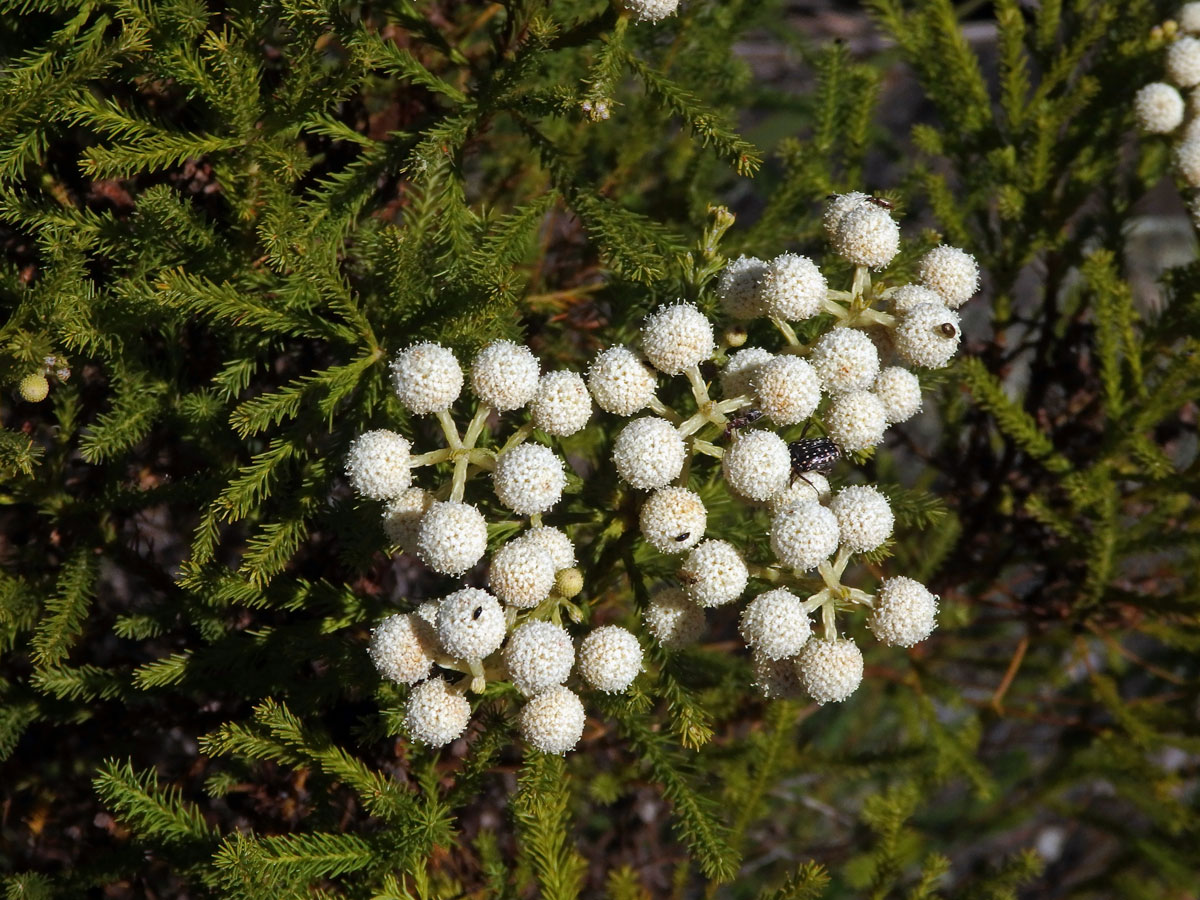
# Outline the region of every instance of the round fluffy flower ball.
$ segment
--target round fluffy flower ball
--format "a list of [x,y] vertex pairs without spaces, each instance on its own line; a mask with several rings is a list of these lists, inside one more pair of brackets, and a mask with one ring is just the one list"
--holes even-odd
[[792,657],[774,660],[755,654],[753,658],[753,676],[755,685],[766,699],[791,699],[799,697],[803,694],[795,661]]
[[725,399],[730,399],[745,395],[752,395],[754,381],[758,372],[764,364],[775,357],[770,351],[759,347],[748,347],[732,354],[720,374],[721,391]]
[[803,571],[811,570],[827,559],[838,547],[840,535],[837,519],[831,511],[815,501],[801,501],[779,512],[772,520],[770,535],[771,548],[779,560],[789,567]]
[[532,420],[536,427],[549,434],[564,437],[574,434],[585,426],[592,413],[592,399],[583,378],[576,373],[567,371],[555,371],[543,375],[539,381],[531,405]]
[[574,547],[567,535],[557,528],[549,526],[539,526],[531,529],[521,536],[520,540],[528,542],[542,549],[549,554],[556,572],[574,566],[576,561]]
[[462,695],[451,690],[446,681],[440,677],[425,681],[412,688],[406,705],[405,728],[414,739],[430,746],[443,746],[461,736],[469,723],[471,711],[469,702]]
[[939,293],[926,286],[918,284],[906,284],[894,290],[891,295],[889,302],[891,310],[894,315],[900,316],[906,313],[916,306],[923,303],[945,304],[945,301]]
[[679,588],[665,588],[655,594],[646,608],[643,618],[649,632],[661,646],[667,649],[677,649],[695,644],[702,634],[706,623],[705,612]]
[[873,611],[868,619],[868,626],[878,640],[890,646],[910,647],[928,637],[936,626],[936,617],[938,610],[938,597],[914,579],[901,576],[885,579],[875,599]]
[[723,309],[731,318],[743,320],[755,318],[762,315],[764,311],[759,289],[759,282],[766,270],[766,265],[763,260],[743,255],[727,264],[717,282],[716,291]]
[[569,675],[574,662],[574,647],[569,633],[562,627],[546,621],[534,621],[523,624],[514,631],[505,646],[503,655],[510,681],[524,694],[532,696],[563,683]]
[[832,399],[823,419],[828,436],[844,451],[864,450],[877,445],[882,441],[887,424],[886,411],[883,401],[871,391],[854,391],[837,395]]
[[412,684],[429,676],[437,647],[437,637],[435,632],[425,620],[414,614],[396,614],[385,619],[373,629],[368,650],[369,655],[380,674],[391,681],[402,684]]
[[1168,79],[1180,87],[1193,87],[1200,83],[1200,40],[1194,37],[1184,36],[1173,42],[1167,50],[1166,63],[1166,71]]
[[772,497],[768,505],[773,516],[801,502],[821,502],[829,498],[831,490],[827,477],[818,472],[810,471],[797,474],[786,490]]
[[767,267],[760,281],[760,293],[765,313],[786,320],[797,321],[807,319],[819,313],[827,294],[827,283],[818,266],[806,256],[786,253],[775,258]]
[[747,644],[757,655],[770,660],[777,660],[793,656],[800,651],[811,635],[811,625],[800,598],[786,588],[778,588],[759,595],[748,603],[741,617],[740,632]]
[[459,396],[463,383],[463,373],[452,351],[433,342],[422,342],[399,351],[391,364],[394,389],[401,403],[410,411],[417,414],[433,413],[447,410]]
[[691,551],[680,569],[680,579],[684,582],[686,594],[702,607],[716,607],[736,600],[745,589],[748,579],[748,571],[745,563],[737,549],[727,541],[710,539],[704,541]]
[[509,605],[520,608],[534,608],[548,597],[554,586],[556,569],[550,554],[544,549],[526,538],[518,538],[505,544],[493,555],[488,576],[488,586],[500,600]]
[[1200,136],[1182,141],[1175,147],[1174,156],[1176,167],[1190,187],[1200,187]]
[[628,416],[641,410],[652,400],[656,386],[656,376],[638,356],[627,347],[615,346],[598,354],[590,366],[587,379],[588,387],[598,406],[605,411],[622,416]]
[[630,12],[635,22],[656,22],[675,13],[679,4],[679,0],[620,0],[621,5]]
[[879,372],[880,364],[878,351],[869,337],[863,332],[853,328],[837,327],[824,334],[813,348],[810,359],[813,368],[827,390],[832,393],[866,389],[871,386]]
[[666,486],[657,490],[643,503],[640,513],[640,525],[643,536],[655,549],[668,554],[680,553],[695,546],[703,537],[707,522],[707,511],[699,495],[687,488],[676,486]]
[[900,232],[899,227],[887,210],[873,203],[861,203],[852,209],[841,219],[832,241],[835,251],[848,261],[856,265],[878,268],[885,266],[893,259],[899,250]]
[[19,381],[18,391],[22,399],[27,402],[38,403],[45,399],[49,392],[49,383],[45,376],[36,372],[27,375]]
[[961,338],[960,321],[956,312],[940,304],[919,304],[906,314],[895,328],[895,345],[898,354],[909,364],[931,368],[940,368],[946,365],[956,352]]
[[764,501],[787,488],[791,472],[791,456],[786,442],[774,432],[763,430],[754,430],[738,434],[724,453],[722,464],[726,481],[735,492],[749,500]]
[[501,504],[519,515],[530,515],[544,512],[554,506],[560,498],[566,481],[561,460],[549,447],[534,443],[524,443],[505,452],[497,458],[493,479],[494,490]]
[[370,499],[385,500],[395,498],[407,489],[411,482],[410,459],[410,442],[402,436],[389,430],[380,429],[367,432],[356,438],[349,447],[345,465],[348,478],[355,492]]
[[922,284],[937,293],[946,306],[956,310],[975,294],[979,285],[979,269],[975,258],[969,253],[959,248],[940,244],[926,253],[919,262],[918,277]]
[[506,619],[503,609],[495,597],[486,591],[476,588],[463,588],[445,597],[439,604],[437,618],[437,632],[440,645],[451,656],[467,660],[482,659],[500,647],[506,632]]
[[1186,32],[1193,33],[1200,33],[1200,2],[1188,2],[1181,7],[1176,18],[1181,29]]
[[660,308],[646,318],[641,330],[641,344],[645,356],[655,368],[667,375],[676,375],[710,357],[715,349],[713,329],[707,317],[692,304],[681,302]]
[[911,372],[899,366],[891,366],[881,371],[874,384],[874,392],[884,404],[886,420],[889,424],[904,422],[920,411],[922,402],[919,379]]
[[759,400],[759,409],[777,425],[793,425],[804,421],[812,415],[820,401],[821,392],[820,379],[816,371],[809,362],[796,356],[787,355],[770,359],[759,366],[753,383]]
[[842,221],[847,214],[870,200],[870,196],[862,192],[854,191],[831,197],[827,203],[823,218],[824,229],[828,238],[833,242]]
[[1171,85],[1159,81],[1147,85],[1139,90],[1134,98],[1134,111],[1139,127],[1146,132],[1164,134],[1174,131],[1183,121],[1185,113],[1185,105],[1182,97],[1177,89]]
[[666,485],[679,475],[686,457],[686,444],[669,421],[656,417],[644,417],[628,423],[618,435],[614,443],[613,461],[621,478],[637,489],[649,490]]
[[538,387],[539,375],[539,365],[537,359],[527,347],[505,340],[497,340],[489,344],[477,355],[471,370],[472,387],[477,397],[485,403],[500,411],[511,411],[524,406],[532,399]]
[[861,683],[864,665],[862,653],[854,642],[847,639],[828,640],[814,639],[807,643],[796,659],[796,667],[804,690],[820,705],[830,702],[839,702],[848,698]]
[[454,501],[438,501],[433,503],[420,521],[416,541],[418,555],[429,567],[443,574],[459,575],[476,564],[486,551],[487,529],[485,518],[474,506]]
[[383,524],[385,532],[392,543],[399,546],[404,552],[413,553],[417,552],[417,541],[421,520],[434,501],[434,494],[417,487],[410,487],[388,502],[383,510]]
[[620,626],[610,625],[595,629],[584,638],[579,649],[579,672],[588,684],[607,693],[617,693],[627,689],[641,670],[643,656],[641,647],[633,634]]
[[894,516],[887,498],[872,485],[854,485],[842,489],[834,497],[829,507],[837,519],[842,544],[857,552],[867,552],[875,549],[890,537],[894,526]]
[[568,688],[560,686],[547,690],[528,701],[519,714],[519,727],[524,738],[536,749],[549,754],[562,755],[574,748],[582,736],[586,718],[583,704],[577,695]]

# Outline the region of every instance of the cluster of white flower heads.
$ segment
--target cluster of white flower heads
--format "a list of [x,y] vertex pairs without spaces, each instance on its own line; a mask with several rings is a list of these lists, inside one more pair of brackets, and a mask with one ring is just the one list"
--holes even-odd
[[[482,692],[489,681],[506,680],[527,699],[517,718],[523,738],[542,752],[560,754],[571,750],[582,736],[586,718],[582,699],[567,683],[574,677],[580,687],[608,692],[626,691],[642,668],[641,648],[634,634],[616,626],[599,627],[584,637],[577,661],[575,640],[561,621],[564,614],[578,622],[582,611],[571,601],[584,587],[573,543],[563,531],[540,521],[559,504],[568,479],[563,459],[550,445],[530,440],[536,430],[551,439],[573,436],[589,423],[595,401],[604,411],[630,414],[653,402],[656,376],[630,349],[614,348],[594,363],[587,379],[572,371],[543,372],[533,352],[515,342],[498,340],[481,349],[465,376],[453,351],[430,341],[400,349],[391,365],[393,387],[402,406],[414,415],[434,415],[445,437],[445,447],[417,455],[408,437],[382,428],[355,437],[345,458],[349,486],[362,498],[384,502],[382,526],[391,544],[413,554],[438,573],[457,577],[476,567],[488,552],[489,510],[502,519],[529,516],[529,527],[494,549],[487,567],[487,589],[465,586],[410,612],[386,616],[372,631],[367,653],[384,679],[408,687],[404,729],[412,739],[436,748],[463,736],[471,719],[469,694]],[[682,304],[661,313],[645,349],[664,366],[690,366],[713,353],[712,325],[693,307]],[[676,497],[675,519],[696,537],[680,542],[681,553],[704,537],[705,508]],[[527,420],[492,448],[478,445],[495,418],[527,410]],[[452,410],[467,383],[478,404],[470,422],[460,429]],[[416,486],[413,477],[421,468],[444,475],[440,485]],[[491,494],[467,495],[469,480],[490,474]],[[640,484],[658,478],[643,472],[632,476]],[[663,515],[670,518],[671,497],[665,494]],[[672,440],[683,444],[670,423],[665,424]]]
[[[642,537],[656,552],[680,558],[677,584],[654,591],[642,615],[647,634],[668,651],[685,648],[704,638],[707,610],[718,616],[752,592],[740,615],[740,632],[752,657],[755,682],[767,697],[808,696],[820,704],[849,698],[863,677],[862,653],[837,627],[837,616],[859,606],[868,610],[870,628],[883,644],[907,647],[931,634],[935,624],[936,598],[912,579],[888,578],[875,596],[841,581],[855,555],[884,555],[896,521],[888,496],[872,485],[852,484],[833,490],[826,476],[842,453],[871,450],[883,440],[888,427],[908,420],[922,409],[921,381],[911,368],[942,368],[962,342],[958,309],[979,291],[980,271],[972,255],[953,246],[937,245],[916,260],[912,282],[889,283],[885,272],[900,250],[900,230],[886,200],[857,192],[831,197],[823,222],[833,250],[856,267],[851,290],[834,290],[816,260],[790,252],[766,260],[746,255],[730,260],[713,285],[722,312],[737,323],[766,318],[783,339],[781,347],[744,346],[746,327],[725,332],[725,349],[716,345],[714,328],[696,304],[680,301],[660,307],[646,317],[636,346],[614,346],[597,354],[586,381],[595,403],[607,413],[628,417],[612,444],[612,465],[641,504],[638,520]],[[705,497],[693,487],[692,472],[713,473],[700,462],[704,456],[720,457],[720,482],[730,497],[769,511],[770,525],[760,545],[749,549],[753,564],[733,542],[713,535]],[[591,686],[624,685],[616,659],[641,659],[634,636],[603,638],[596,631],[580,649],[579,666]],[[663,387],[665,379],[685,377],[696,407],[676,409],[664,401],[683,392]],[[588,675],[593,646],[608,648],[611,681]],[[806,442],[805,431],[815,420],[825,437]],[[791,325],[805,322],[806,345]]]
[[[1175,18],[1152,28],[1151,41],[1164,48],[1163,59],[1164,80],[1144,85],[1134,96],[1133,113],[1139,127],[1143,132],[1171,137],[1173,145],[1173,160],[1178,174],[1190,188],[1200,189],[1200,7],[1194,2],[1183,4]],[[1193,206],[1193,223],[1200,227],[1199,207]]]

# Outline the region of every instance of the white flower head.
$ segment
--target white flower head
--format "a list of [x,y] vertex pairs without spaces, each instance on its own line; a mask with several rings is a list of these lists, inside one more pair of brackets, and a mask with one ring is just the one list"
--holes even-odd
[[831,490],[828,478],[819,472],[811,471],[797,474],[786,490],[772,497],[768,505],[772,517],[801,502],[823,502],[830,497]]
[[488,578],[488,586],[504,604],[520,608],[534,608],[547,598],[554,586],[556,569],[553,560],[547,551],[527,538],[521,537],[508,542],[496,551],[492,558]]
[[534,747],[544,753],[562,755],[574,748],[582,736],[586,720],[584,708],[578,696],[565,686],[551,688],[528,701],[519,714],[519,727],[524,738]]
[[643,417],[632,421],[623,428],[614,442],[613,461],[621,478],[637,489],[648,490],[664,486],[680,475],[687,452],[686,444],[669,421],[656,417]]
[[402,405],[411,412],[418,414],[434,413],[448,410],[460,394],[463,384],[463,373],[452,351],[436,343],[422,342],[399,351],[391,364],[394,389]]
[[766,270],[766,264],[763,260],[743,255],[727,264],[717,282],[716,291],[724,311],[732,318],[742,320],[753,319],[763,314],[764,308],[759,289],[759,282]]
[[726,541],[710,539],[704,541],[692,550],[680,568],[680,577],[688,596],[702,607],[717,607],[736,600],[745,589],[750,574],[741,555],[733,545]]
[[598,406],[605,411],[622,416],[629,416],[646,407],[654,396],[656,385],[656,373],[632,351],[625,346],[615,346],[598,354],[590,365],[587,381],[589,389]]
[[845,259],[853,264],[879,269],[890,263],[899,250],[900,234],[899,227],[887,210],[873,203],[861,203],[847,212],[840,222],[832,242],[836,252]]
[[1166,69],[1168,80],[1181,87],[1192,87],[1200,84],[1200,38],[1185,36],[1176,40],[1167,48]]
[[753,383],[758,370],[775,356],[769,351],[759,347],[747,347],[731,354],[720,374],[720,383],[723,396],[728,399],[753,393]]
[[886,410],[882,400],[871,391],[851,391],[833,397],[824,416],[824,424],[829,438],[844,451],[864,450],[875,446],[882,441],[887,424]]
[[862,680],[864,665],[862,654],[857,645],[848,639],[826,640],[814,638],[807,643],[796,659],[796,667],[804,690],[819,704],[844,701],[857,689]]
[[708,318],[690,303],[681,302],[659,308],[648,316],[643,324],[641,332],[641,344],[645,356],[655,368],[667,375],[675,375],[711,357],[715,348],[713,328]]
[[530,529],[521,536],[520,540],[528,542],[542,549],[549,554],[556,572],[573,567],[576,561],[574,547],[571,541],[564,532],[557,528],[549,526],[539,526]]
[[876,597],[873,610],[868,619],[868,625],[875,637],[887,645],[909,647],[927,638],[935,628],[938,609],[938,597],[914,579],[901,576],[885,579]]
[[543,375],[539,381],[532,401],[531,412],[534,425],[548,434],[564,437],[574,434],[585,426],[592,413],[592,400],[584,380],[579,374],[567,371],[554,371]]
[[435,501],[421,518],[416,537],[417,554],[429,567],[443,574],[460,575],[476,564],[486,551],[487,529],[485,518],[474,506],[455,501]]
[[760,293],[766,314],[785,320],[798,321],[810,318],[820,312],[827,295],[826,279],[816,264],[806,256],[786,252],[772,260],[760,281]]
[[533,397],[538,386],[539,372],[539,363],[529,348],[506,340],[496,340],[486,346],[476,357],[471,370],[472,388],[479,399],[499,411],[511,411],[525,406]]
[[413,614],[395,614],[383,620],[373,629],[368,653],[380,674],[391,681],[402,684],[410,684],[420,681],[429,676],[437,649],[437,634],[425,620]]
[[894,331],[896,351],[908,364],[930,368],[943,368],[956,353],[961,339],[960,319],[957,313],[941,304],[919,304],[911,310],[900,320]]
[[579,672],[588,684],[607,693],[618,693],[627,689],[641,670],[643,654],[636,637],[629,631],[615,624],[595,629],[584,638],[579,648]]
[[1185,113],[1185,106],[1182,96],[1174,86],[1159,81],[1142,87],[1134,97],[1134,113],[1140,128],[1149,133],[1166,134],[1172,132],[1182,124]]
[[945,304],[945,300],[934,290],[924,285],[918,284],[905,284],[895,289],[890,296],[889,303],[891,311],[894,315],[901,316],[916,306],[923,303]]
[[827,236],[831,242],[835,239],[838,230],[843,220],[848,213],[870,201],[870,195],[862,192],[855,191],[833,196],[827,202],[823,218],[823,225]]
[[486,591],[476,588],[463,588],[445,597],[439,604],[437,618],[437,630],[439,643],[450,656],[468,660],[482,659],[497,650],[503,641],[506,630],[506,621],[503,609],[495,597]]
[[555,505],[561,497],[566,481],[562,462],[550,448],[540,444],[530,442],[521,444],[506,451],[497,458],[492,480],[496,494],[501,504],[519,515],[531,515],[545,512]]
[[1177,144],[1174,150],[1174,162],[1180,174],[1188,185],[1192,187],[1200,187],[1200,137],[1192,137]]
[[1200,32],[1200,2],[1187,2],[1181,7],[1176,18],[1181,29],[1185,32],[1195,34]]
[[753,666],[754,684],[766,699],[794,699],[803,695],[795,658],[785,658],[772,660],[756,653],[753,657]]
[[635,22],[656,22],[675,13],[679,5],[679,0],[620,0],[621,5],[630,12]]
[[854,485],[843,488],[831,499],[830,508],[837,520],[842,544],[855,552],[868,552],[877,548],[891,536],[894,525],[894,516],[887,498],[872,485]]
[[773,517],[770,532],[771,548],[779,560],[791,568],[803,571],[814,569],[837,549],[840,537],[837,519],[832,512],[815,501],[801,501],[784,509]]
[[753,430],[737,434],[725,451],[722,462],[723,471],[727,483],[738,494],[753,501],[766,501],[786,488],[791,474],[791,456],[786,442],[774,432],[763,430]]
[[439,677],[424,681],[412,688],[406,704],[405,728],[414,739],[430,746],[443,746],[461,736],[469,723],[471,712],[470,703],[460,694],[451,690],[446,681]]
[[410,458],[410,442],[402,436],[389,430],[380,429],[363,433],[350,444],[346,459],[346,472],[352,488],[360,495],[373,499],[383,500],[395,498],[405,491],[411,483]]
[[663,553],[672,554],[684,552],[697,544],[703,538],[707,522],[707,511],[699,495],[687,488],[676,486],[665,486],[654,491],[642,505],[639,519],[643,537],[656,549]]
[[906,421],[920,411],[922,403],[920,383],[916,375],[900,366],[892,366],[882,370],[876,380],[873,388],[874,392],[884,404],[887,424],[894,424]]
[[878,351],[869,337],[863,332],[853,328],[837,327],[825,333],[814,346],[809,359],[823,386],[831,393],[837,393],[870,388],[879,371],[880,364]]
[[753,385],[759,401],[759,409],[776,424],[785,426],[797,424],[806,420],[812,415],[820,401],[821,391],[821,381],[816,371],[808,361],[792,355],[786,355],[773,358],[758,366]]
[[952,309],[958,309],[977,292],[979,287],[979,267],[973,255],[959,248],[940,244],[928,251],[921,259],[918,268],[918,277],[922,284],[937,293],[944,304]]
[[677,649],[695,644],[704,632],[706,620],[704,611],[679,588],[663,588],[653,596],[644,613],[644,621],[651,635],[666,649]]
[[575,659],[574,646],[571,637],[563,627],[544,621],[532,621],[519,626],[508,639],[503,653],[509,679],[524,695],[533,696],[563,683],[569,675]]
[[811,632],[811,623],[800,598],[786,588],[778,588],[759,595],[749,602],[742,613],[740,631],[748,646],[758,655],[770,660],[777,660],[796,655],[809,639]]
[[434,494],[417,487],[410,487],[388,502],[383,510],[383,524],[385,532],[392,544],[398,545],[405,553],[417,553],[417,540],[421,520],[434,501]]

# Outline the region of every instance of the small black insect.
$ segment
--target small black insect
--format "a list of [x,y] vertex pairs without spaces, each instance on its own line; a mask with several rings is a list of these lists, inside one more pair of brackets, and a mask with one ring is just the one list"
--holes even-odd
[[946,322],[938,326],[938,329],[943,336],[949,339],[955,337],[957,333],[955,326],[952,323]]
[[690,532],[683,532],[675,537],[675,541],[679,542],[683,542],[687,540],[690,536]]
[[884,198],[874,196],[868,197],[868,202],[887,210],[891,210],[894,208],[892,202]]
[[760,419],[763,415],[762,411],[756,409],[752,409],[741,415],[731,418],[728,423],[725,432],[725,438],[728,439],[735,430],[742,428]]
[[831,471],[842,454],[835,443],[827,438],[806,439],[802,438],[789,444],[793,476],[802,478],[804,472],[812,471],[827,474]]
[[482,607],[476,607],[473,612],[472,617],[474,620],[478,620],[482,614]]

